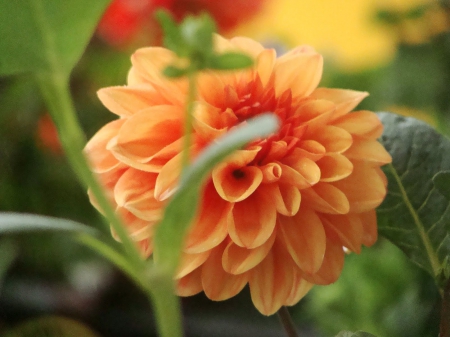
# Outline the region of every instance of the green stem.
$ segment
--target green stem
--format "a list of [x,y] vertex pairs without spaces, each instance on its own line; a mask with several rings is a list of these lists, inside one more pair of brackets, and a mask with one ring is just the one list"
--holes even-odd
[[286,336],[291,337],[299,337],[295,326],[287,307],[283,306],[282,306],[277,313],[280,321],[286,333]]
[[439,337],[450,337],[450,280],[448,280],[445,287],[443,295],[441,310],[441,315],[440,328]]
[[57,126],[58,134],[70,164],[85,188],[90,188],[92,193],[106,217],[106,227],[110,224],[117,234],[122,243],[130,262],[135,270],[142,271],[145,265],[143,260],[135,245],[130,238],[125,228],[105,195],[102,187],[89,168],[88,162],[83,153],[83,149],[86,142],[84,134],[77,119],[69,89],[68,78],[65,74],[56,72],[51,74],[43,73],[36,75],[37,82],[50,113]]
[[196,96],[197,92],[196,85],[196,70],[191,70],[188,74],[188,93],[187,97],[184,127],[183,153],[182,156],[182,167],[183,171],[189,165],[190,161],[190,150],[192,139],[192,129],[193,113]]

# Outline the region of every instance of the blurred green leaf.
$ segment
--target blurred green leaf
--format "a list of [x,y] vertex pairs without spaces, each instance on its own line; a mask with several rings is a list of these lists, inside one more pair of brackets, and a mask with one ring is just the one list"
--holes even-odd
[[374,335],[366,332],[360,331],[354,333],[349,331],[342,331],[335,337],[377,337]]
[[70,220],[39,215],[8,212],[0,212],[0,234],[7,234],[31,231],[52,231],[75,232],[84,232],[93,235],[97,233],[95,229],[80,223]]
[[193,54],[203,55],[207,57],[212,54],[213,50],[213,34],[216,30],[215,24],[211,17],[208,14],[204,13],[197,17],[191,16],[187,16],[185,20],[184,19],[180,26],[181,35],[186,44],[188,45]]
[[444,171],[436,174],[433,178],[433,182],[435,187],[446,199],[450,201],[450,171]]
[[231,52],[227,52],[222,54],[213,56],[210,60],[210,64],[209,67],[213,69],[223,70],[238,69],[246,68],[252,66],[253,62],[252,58],[244,54]]
[[187,75],[188,71],[189,70],[185,68],[181,68],[173,66],[169,66],[164,69],[163,74],[168,77],[172,78],[176,78],[181,77]]
[[110,0],[67,0],[63,1],[53,0],[17,0],[13,1],[3,0],[0,3],[0,30],[2,34],[0,41],[0,75],[8,75],[23,72],[56,72],[68,75],[82,54],[102,13]]
[[0,241],[0,257],[1,255],[0,262],[0,291],[1,289],[2,283],[7,271],[16,257],[18,253],[17,245],[16,245],[9,239],[4,239]]
[[180,57],[188,57],[188,49],[185,43],[182,38],[180,29],[175,21],[167,11],[163,10],[158,10],[155,15],[164,32],[163,41],[164,46],[169,49],[176,53]]
[[202,185],[206,177],[213,167],[234,151],[240,148],[249,142],[258,138],[266,136],[276,131],[278,127],[278,121],[276,117],[270,114],[266,114],[250,120],[231,131],[204,150],[198,157],[192,165],[187,168],[178,188],[165,210],[163,219],[158,226],[156,230],[154,242],[154,257],[156,264],[173,273],[177,267],[181,252],[182,242],[185,233],[192,219],[195,215]]
[[450,253],[450,202],[434,187],[433,178],[437,173],[450,170],[450,140],[435,131],[432,127],[416,119],[403,117],[388,113],[379,113],[385,128],[381,141],[393,158],[392,164],[386,165],[383,169],[388,179],[388,195],[378,210],[379,232],[404,251],[409,258],[428,272],[438,281],[439,276]]
[[48,316],[30,320],[20,324],[10,331],[7,331],[4,337],[82,337],[100,337],[100,335],[95,332],[84,324],[74,320],[59,316]]

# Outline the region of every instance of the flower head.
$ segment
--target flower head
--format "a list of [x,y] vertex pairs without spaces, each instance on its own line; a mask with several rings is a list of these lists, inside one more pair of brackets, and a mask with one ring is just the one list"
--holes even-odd
[[[317,88],[322,75],[322,57],[310,47],[301,46],[277,58],[274,50],[264,48],[255,41],[241,37],[228,40],[216,35],[215,44],[218,51],[242,51],[254,57],[255,65],[250,69],[232,72],[203,71],[198,78],[198,95],[195,104],[191,154],[195,155],[230,129],[261,113],[272,112],[281,120],[280,130],[269,137],[255,141],[216,166],[204,187],[199,211],[186,239],[181,264],[177,273],[178,293],[184,297],[204,291],[211,300],[225,300],[237,294],[248,284],[254,304],[261,313],[270,315],[284,305],[292,305],[298,302],[314,284],[328,284],[337,280],[344,264],[344,248],[358,253],[362,245],[371,246],[377,239],[376,214],[374,210],[385,198],[387,181],[379,166],[391,161],[391,157],[377,140],[382,132],[382,125],[374,113],[367,111],[350,112],[368,93],[348,90]],[[187,83],[185,79],[171,80],[162,76],[162,70],[176,58],[172,52],[158,47],[139,49],[133,56],[127,86],[104,88],[98,94],[103,104],[120,118],[106,125],[90,140],[85,150],[119,214],[124,220],[131,235],[146,256],[151,255],[153,228],[161,218],[163,207],[176,188],[180,174],[184,111]]]

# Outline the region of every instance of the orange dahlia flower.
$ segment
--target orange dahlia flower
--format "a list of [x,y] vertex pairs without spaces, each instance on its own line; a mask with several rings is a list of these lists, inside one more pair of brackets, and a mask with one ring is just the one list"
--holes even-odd
[[[301,46],[278,58],[274,49],[265,49],[255,41],[241,37],[228,40],[216,35],[215,44],[218,51],[240,51],[250,54],[255,60],[254,68],[232,72],[205,71],[198,76],[198,93],[195,104],[191,154],[195,155],[233,127],[259,114],[272,111],[282,123],[279,131],[269,137],[255,141],[232,155],[214,169],[204,187],[199,210],[186,239],[181,263],[176,277],[179,296],[190,296],[203,291],[211,300],[225,300],[237,294],[248,284],[255,307],[265,315],[273,314],[283,305],[292,305],[298,302],[314,284],[326,285],[337,280],[344,264],[344,248],[358,253],[363,245],[370,246],[377,240],[376,209],[385,196],[387,181],[379,166],[391,162],[391,157],[377,140],[383,127],[376,115],[368,111],[350,112],[368,93],[339,89],[317,88],[322,74],[322,57],[310,47]],[[161,74],[165,66],[174,62],[175,56],[171,51],[158,47],[139,49],[134,53],[127,86],[103,88],[97,93],[104,105],[120,117],[102,128],[87,144],[85,151],[118,212],[123,218],[130,234],[147,257],[152,253],[152,236],[155,225],[161,219],[162,209],[176,188],[180,172],[184,111],[187,88],[187,79],[170,80]]]

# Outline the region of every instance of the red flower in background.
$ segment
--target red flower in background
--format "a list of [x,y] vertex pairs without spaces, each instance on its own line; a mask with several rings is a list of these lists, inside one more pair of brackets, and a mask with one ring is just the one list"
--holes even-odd
[[[151,39],[153,44],[160,39],[161,33],[158,26],[155,22],[153,15],[156,9],[164,8],[168,10],[174,15],[177,20],[181,20],[188,14],[197,14],[201,12],[208,12],[216,21],[218,26],[218,30],[223,33],[233,28],[258,12],[262,7],[266,0],[193,0],[114,0],[106,11],[98,26],[97,33],[101,38],[111,45],[120,46],[131,42],[141,33],[145,34],[147,40]],[[149,41],[145,41],[147,45]]]

